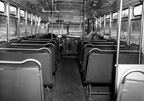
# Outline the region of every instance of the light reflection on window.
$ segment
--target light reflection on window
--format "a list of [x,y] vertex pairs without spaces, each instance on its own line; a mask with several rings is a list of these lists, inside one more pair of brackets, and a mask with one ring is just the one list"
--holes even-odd
[[17,10],[16,7],[12,6],[10,6],[10,14],[15,15],[17,14]]
[[24,10],[20,10],[20,15],[21,17],[25,17],[25,11]]
[[122,18],[127,17],[128,17],[129,11],[130,10],[126,9],[122,11]]
[[31,17],[31,14],[29,12],[27,17],[30,21]]
[[0,12],[4,12],[5,10],[5,4],[4,3],[0,1]]
[[118,17],[117,11],[116,13],[113,13],[112,17],[113,15],[113,19],[117,19]]
[[142,13],[142,5],[141,5],[134,7],[134,16],[141,15]]

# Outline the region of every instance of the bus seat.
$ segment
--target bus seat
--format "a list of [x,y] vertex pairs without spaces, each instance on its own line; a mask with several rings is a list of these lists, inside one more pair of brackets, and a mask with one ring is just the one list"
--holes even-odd
[[0,53],[0,60],[18,61],[20,60],[23,61],[21,60],[32,58],[37,60],[41,63],[42,67],[43,77],[43,82],[44,86],[48,86],[51,87],[53,85],[54,81],[54,79],[52,73],[52,65],[51,54],[50,50],[42,48],[43,49],[22,49],[18,48],[20,49],[15,48],[17,49],[13,48],[5,48],[2,50],[1,48]]
[[57,54],[56,51],[56,50],[55,46],[51,43],[42,44],[38,44],[32,43],[34,44],[28,43],[12,43],[12,45],[11,43],[9,47],[14,48],[37,48],[46,47],[50,49],[51,51],[51,53],[52,57],[51,55],[52,59],[52,66],[53,74],[55,74],[57,69],[57,64],[56,60],[58,60],[55,58],[59,57],[55,54]]
[[125,64],[120,64],[119,66],[118,64],[117,71],[117,80],[116,84],[117,88],[116,87],[117,91],[117,97],[116,101],[143,101],[144,99],[143,94],[144,96],[144,65],[132,65],[128,64],[124,65]]
[[96,94],[101,95],[109,95],[112,93],[108,92],[92,92],[91,89],[91,85],[94,84],[95,84],[103,86],[108,86],[108,87],[111,85],[112,81],[112,72],[114,64],[113,59],[114,61],[114,54],[115,50],[106,50],[96,49],[92,49],[89,53],[87,68],[87,70],[85,72],[85,79],[86,77],[85,81],[88,85],[87,88],[89,96],[89,99],[91,99],[91,95],[98,95]]
[[32,59],[26,59],[28,60],[20,61],[0,61],[0,90],[0,101],[44,101],[44,96],[42,78],[42,74],[41,70],[42,68],[40,62],[36,60]]

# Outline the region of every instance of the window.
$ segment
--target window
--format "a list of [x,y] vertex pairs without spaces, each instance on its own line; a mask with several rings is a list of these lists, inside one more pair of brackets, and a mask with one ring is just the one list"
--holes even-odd
[[135,6],[133,10],[134,17],[135,16],[137,16],[142,14],[142,5],[137,5],[139,6]]
[[5,4],[4,3],[0,1],[0,12],[4,12],[5,10]]
[[21,17],[25,17],[25,11],[24,10],[20,10],[20,15]]
[[117,13],[113,13],[112,17],[113,19],[117,19],[118,17],[118,13],[116,12]]
[[36,19],[36,15],[33,15],[33,21],[37,20]]
[[27,17],[30,21],[31,17],[31,15],[32,14],[28,13]]
[[28,21],[27,24],[27,36],[30,36],[31,34],[31,21]]
[[25,27],[25,20],[20,20],[20,37],[25,37],[26,36]]
[[109,19],[110,17],[110,15],[108,15],[107,14],[106,19]]
[[[53,33],[58,34],[67,34],[67,25],[62,23],[59,25],[58,23],[54,23],[53,26]],[[52,24],[50,24],[49,27],[49,33],[52,33]]]
[[70,24],[69,27],[69,34],[74,35],[82,35],[82,26],[79,24]]
[[0,41],[6,41],[7,39],[7,28],[6,21],[6,17],[2,16],[0,16]]
[[13,6],[10,6],[10,14],[15,15],[17,15],[17,8]]
[[44,34],[46,34],[47,31],[46,26],[43,22],[42,24],[41,22],[40,27],[39,33]]
[[121,41],[125,41],[126,42],[127,41],[127,37],[128,33],[127,34],[128,30],[128,21],[122,21],[121,30]]
[[104,17],[101,17],[101,21],[103,22],[104,21]]
[[126,9],[122,11],[122,18],[127,17],[128,17],[129,11],[130,10]]
[[135,19],[137,20],[132,20],[131,24],[132,22],[131,27],[131,33],[130,42],[131,44],[135,44],[139,45],[139,41],[141,30],[141,19]]
[[32,29],[32,35],[35,35],[35,31],[36,25],[35,27],[35,22],[33,22]]
[[100,18],[101,17],[97,18],[97,23],[100,23]]
[[10,18],[10,39],[14,39],[18,38],[17,27],[17,21],[18,23],[17,19],[13,18]]

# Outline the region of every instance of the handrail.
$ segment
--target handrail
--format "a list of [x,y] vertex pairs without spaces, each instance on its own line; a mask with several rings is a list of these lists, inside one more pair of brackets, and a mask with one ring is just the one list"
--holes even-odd
[[0,60],[0,64],[23,64],[29,62],[34,62],[38,65],[40,70],[42,69],[42,65],[41,64],[38,60],[34,59],[26,59],[22,61],[12,61]]
[[15,51],[21,51],[19,50],[24,51],[38,51],[47,50],[49,54],[50,53],[51,55],[51,53],[50,49],[46,48],[47,47],[44,47],[36,49],[32,49],[28,48],[30,49],[24,48],[0,48],[0,51],[10,50]]

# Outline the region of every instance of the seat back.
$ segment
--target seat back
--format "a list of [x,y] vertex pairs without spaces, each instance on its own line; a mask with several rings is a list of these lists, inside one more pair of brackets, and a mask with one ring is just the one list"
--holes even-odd
[[31,58],[34,59],[38,60],[41,64],[42,65],[43,79],[43,84],[47,86],[52,86],[54,81],[53,82],[52,71],[52,63],[51,54],[50,50],[46,48],[36,49],[30,49],[14,48],[4,48],[0,50],[0,60],[4,60],[7,61],[5,60],[14,61],[20,61]]
[[0,101],[44,101],[43,89],[42,77],[41,70],[42,68],[40,62],[36,61],[38,60],[30,59],[26,59],[28,60],[20,61],[0,61]]
[[138,64],[139,56],[139,52],[134,50],[121,50],[119,56],[119,64]]
[[32,43],[34,44],[28,43],[12,43],[12,45],[11,43],[9,47],[16,48],[37,48],[46,47],[50,49],[51,51],[51,53],[52,57],[51,55],[52,59],[52,65],[53,73],[55,73],[57,69],[56,62],[57,64],[56,60],[57,62],[57,57],[59,57],[55,54],[57,54],[56,51],[57,53],[55,46],[51,43],[42,44],[38,44]]
[[117,73],[117,80],[116,84],[118,93],[117,94],[117,101],[143,101],[144,89],[144,65],[132,65],[128,64],[124,65],[125,64],[120,64],[119,66],[118,64]]
[[86,74],[86,82],[90,83],[105,84],[109,84],[111,83],[112,75],[112,69],[114,65],[112,64],[114,64],[113,59],[114,61],[114,52],[116,51],[112,50],[104,50],[96,49],[92,49],[89,54],[87,67]]

